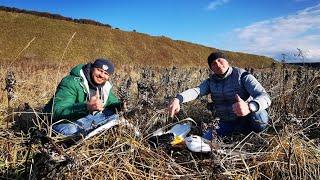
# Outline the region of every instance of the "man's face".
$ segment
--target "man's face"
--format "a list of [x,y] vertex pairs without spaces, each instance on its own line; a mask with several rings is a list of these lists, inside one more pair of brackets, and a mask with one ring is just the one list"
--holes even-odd
[[93,81],[97,84],[100,85],[104,84],[107,80],[109,80],[110,75],[107,72],[100,68],[93,68],[91,76]]
[[229,64],[227,60],[223,58],[218,58],[218,59],[212,62],[210,67],[213,72],[218,75],[222,75],[228,70],[229,66]]

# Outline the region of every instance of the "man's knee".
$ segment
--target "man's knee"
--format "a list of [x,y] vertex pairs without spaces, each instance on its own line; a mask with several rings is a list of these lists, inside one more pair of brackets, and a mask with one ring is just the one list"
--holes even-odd
[[[94,116],[93,121],[93,123],[97,126],[103,125],[104,124],[112,120],[119,119],[119,115],[117,114],[112,114],[108,116],[107,116],[104,114],[99,114],[101,115]],[[93,128],[95,127],[90,127]]]
[[58,124],[53,126],[53,130],[55,130],[57,132],[66,136],[70,136],[76,134],[76,133],[80,133],[80,128],[76,125],[69,123],[67,124]]
[[217,131],[217,135],[220,137],[223,137],[231,135],[235,130],[235,128],[237,125],[237,123],[235,122],[219,122],[219,123],[218,127],[216,131]]
[[114,114],[112,115],[107,117],[107,121],[119,119],[119,115],[118,114]]
[[268,124],[269,118],[268,114],[266,110],[262,110],[251,114],[251,119],[252,127],[254,132],[260,132],[267,128]]

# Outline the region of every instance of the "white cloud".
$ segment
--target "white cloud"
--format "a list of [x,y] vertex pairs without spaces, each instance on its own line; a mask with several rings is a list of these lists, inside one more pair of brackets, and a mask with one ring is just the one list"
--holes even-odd
[[208,6],[207,7],[208,10],[214,10],[219,6],[221,6],[229,2],[229,0],[217,0],[210,2]]
[[255,23],[243,28],[236,29],[231,33],[229,41],[233,43],[237,41],[237,46],[234,50],[264,55],[274,57],[279,57],[280,54],[284,53],[289,55],[289,57],[293,57],[292,55],[297,52],[297,48],[303,49],[307,61],[320,62],[320,4],[317,5],[300,11],[293,15],[289,15],[285,17],[280,17]]

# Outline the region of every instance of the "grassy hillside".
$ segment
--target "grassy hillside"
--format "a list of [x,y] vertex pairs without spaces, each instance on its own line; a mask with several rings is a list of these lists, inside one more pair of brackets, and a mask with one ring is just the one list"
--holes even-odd
[[[155,37],[136,32],[128,32],[117,29],[86,24],[80,24],[68,21],[53,19],[22,13],[9,12],[0,10],[0,61],[10,61],[21,51],[32,38],[36,38],[28,48],[19,58],[35,59],[43,61],[58,61],[61,57],[66,46],[73,33],[76,33],[65,55],[64,60],[72,63],[85,62],[98,57],[106,57],[111,59],[117,64],[123,64],[161,66],[205,66],[207,56],[215,49],[182,41],[178,41],[163,37]],[[255,68],[268,67],[274,62],[269,58],[241,53],[229,52],[230,58],[233,65],[244,67],[253,67]]]

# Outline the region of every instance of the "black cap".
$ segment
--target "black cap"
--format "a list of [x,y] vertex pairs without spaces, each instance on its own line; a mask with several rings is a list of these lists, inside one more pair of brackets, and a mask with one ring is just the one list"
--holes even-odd
[[210,68],[212,62],[220,58],[222,58],[226,59],[226,55],[222,52],[221,51],[217,51],[212,53],[208,56],[208,64]]
[[102,69],[111,75],[112,74],[114,73],[114,65],[110,60],[104,59],[96,59],[94,63],[92,65],[93,69],[94,67],[96,68],[100,68]]

